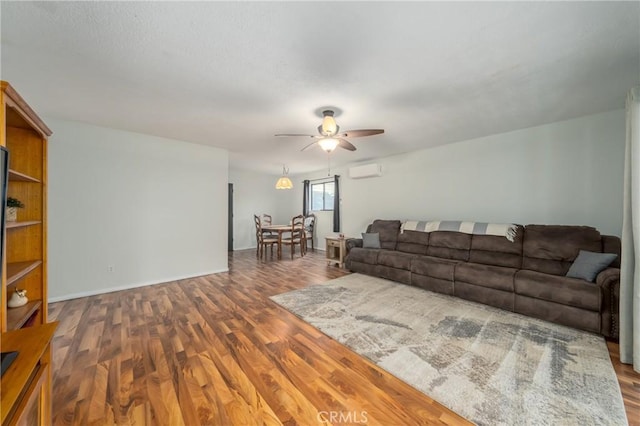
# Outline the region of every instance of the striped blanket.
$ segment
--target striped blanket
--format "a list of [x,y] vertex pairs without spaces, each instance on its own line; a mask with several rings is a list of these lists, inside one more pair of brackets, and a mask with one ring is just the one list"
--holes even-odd
[[437,231],[452,231],[478,235],[487,235],[502,236],[513,242],[516,236],[517,230],[517,226],[513,224],[498,224],[474,222],[454,221],[406,221],[402,223],[401,232],[408,231],[430,232]]

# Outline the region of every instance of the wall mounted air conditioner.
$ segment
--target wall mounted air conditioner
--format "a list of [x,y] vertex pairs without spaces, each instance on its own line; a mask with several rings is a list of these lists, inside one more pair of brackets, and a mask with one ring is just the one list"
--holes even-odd
[[349,177],[353,179],[365,178],[372,177],[382,176],[382,166],[378,164],[369,164],[365,165],[359,166],[349,168]]

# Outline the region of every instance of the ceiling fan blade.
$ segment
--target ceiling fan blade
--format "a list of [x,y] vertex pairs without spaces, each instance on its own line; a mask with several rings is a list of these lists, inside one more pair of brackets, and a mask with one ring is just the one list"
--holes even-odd
[[356,147],[345,139],[340,138],[339,140],[338,138],[339,143],[338,146],[340,146],[340,147],[350,151],[355,151],[356,149]]
[[339,135],[341,137],[347,137],[351,138],[356,137],[362,137],[375,135],[384,133],[384,129],[361,129],[357,130],[348,130],[344,132]]
[[308,137],[315,138],[315,136],[314,135],[304,134],[275,134],[276,137],[282,137],[280,136],[291,137]]
[[318,143],[315,141],[310,144],[306,145],[305,147],[300,150],[303,151],[304,151],[309,148]]

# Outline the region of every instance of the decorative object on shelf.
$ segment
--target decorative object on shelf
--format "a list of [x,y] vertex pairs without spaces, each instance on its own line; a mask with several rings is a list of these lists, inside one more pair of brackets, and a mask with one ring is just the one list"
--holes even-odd
[[11,197],[7,197],[7,201],[6,220],[14,223],[17,219],[17,208],[24,208],[24,204],[19,200],[15,198]]
[[7,304],[9,308],[14,308],[18,307],[23,306],[29,301],[26,295],[27,291],[26,289],[20,289],[16,288],[10,299],[8,300]]
[[283,167],[283,173],[282,175],[279,179],[276,184],[276,189],[289,189],[293,188],[293,185],[291,181],[288,177],[287,175],[288,175],[289,170],[284,164]]

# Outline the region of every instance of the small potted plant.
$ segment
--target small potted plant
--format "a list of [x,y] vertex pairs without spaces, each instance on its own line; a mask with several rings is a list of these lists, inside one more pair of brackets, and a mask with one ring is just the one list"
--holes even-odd
[[7,201],[6,220],[9,221],[17,221],[17,208],[23,208],[24,204],[19,200],[15,198],[11,197],[7,197]]

